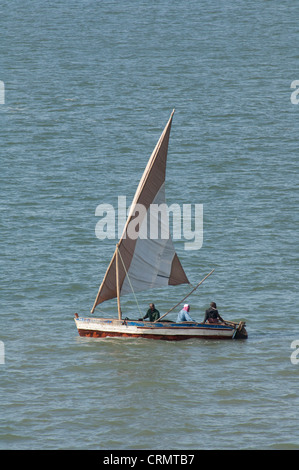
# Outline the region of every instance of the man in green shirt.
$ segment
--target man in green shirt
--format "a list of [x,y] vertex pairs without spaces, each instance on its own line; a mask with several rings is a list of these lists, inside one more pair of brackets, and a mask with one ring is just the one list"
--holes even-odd
[[151,322],[155,322],[154,321],[159,319],[160,318],[160,314],[158,310],[156,309],[154,304],[152,303],[150,304],[149,305],[150,308],[149,308],[146,314],[143,318],[143,320],[147,318],[149,318],[150,323]]

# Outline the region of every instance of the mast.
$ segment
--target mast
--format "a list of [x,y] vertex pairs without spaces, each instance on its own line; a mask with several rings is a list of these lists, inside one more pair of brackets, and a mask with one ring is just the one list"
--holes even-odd
[[119,244],[117,244],[116,247],[116,253],[115,251],[116,257],[116,281],[117,297],[118,315],[118,319],[121,320],[122,316],[121,308],[120,303],[120,295],[119,276]]

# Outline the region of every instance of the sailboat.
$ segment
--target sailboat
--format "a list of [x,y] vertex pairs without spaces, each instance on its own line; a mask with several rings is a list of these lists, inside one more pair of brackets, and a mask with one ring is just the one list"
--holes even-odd
[[[158,319],[154,321],[145,321],[139,318],[135,319],[123,315],[121,301],[122,297],[129,294],[133,295],[137,292],[153,289],[190,283],[179,259],[170,235],[152,238],[148,235],[147,214],[153,204],[165,204],[165,185],[166,165],[170,132],[174,113],[174,109],[151,155],[138,186],[122,233],[95,299],[91,312],[93,314],[97,306],[102,303],[116,298],[118,314],[116,318],[81,317],[76,312],[74,320],[80,336],[99,338],[108,337],[143,338],[172,341],[176,340],[199,339],[235,339],[247,337],[245,322],[206,323],[190,322],[177,322],[168,320],[164,317],[181,304],[213,273],[214,269],[209,273],[180,301]],[[144,207],[144,211],[138,211],[138,223],[136,223],[136,208]],[[132,225],[135,233],[132,237]]]

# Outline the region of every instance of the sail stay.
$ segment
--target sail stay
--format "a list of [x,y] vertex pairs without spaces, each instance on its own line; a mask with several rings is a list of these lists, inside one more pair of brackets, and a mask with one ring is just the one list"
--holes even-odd
[[[162,226],[158,235],[153,237],[149,232],[148,215],[151,205],[165,205],[165,179],[169,137],[174,109],[151,156],[145,169],[134,197],[122,235],[109,265],[91,311],[93,313],[97,305],[105,301],[128,293],[142,291],[157,287],[161,287],[169,285],[177,285],[189,282],[176,253],[168,228]],[[155,216],[151,213],[151,228]],[[154,225],[158,226],[158,219]],[[161,217],[164,221],[168,219]],[[160,217],[157,212],[156,217]]]

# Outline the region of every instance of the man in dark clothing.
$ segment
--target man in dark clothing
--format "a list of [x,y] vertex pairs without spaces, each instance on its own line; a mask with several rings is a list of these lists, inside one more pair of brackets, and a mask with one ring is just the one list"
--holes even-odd
[[160,318],[160,314],[158,310],[156,309],[154,304],[152,303],[150,304],[149,305],[150,308],[149,308],[146,314],[143,318],[143,320],[147,318],[149,318],[150,323],[151,322],[155,322],[154,321],[159,319]]
[[221,317],[217,309],[216,304],[215,302],[211,302],[210,307],[210,308],[206,310],[205,314],[204,323],[206,322],[211,323],[218,323],[219,321],[224,322],[225,322]]

